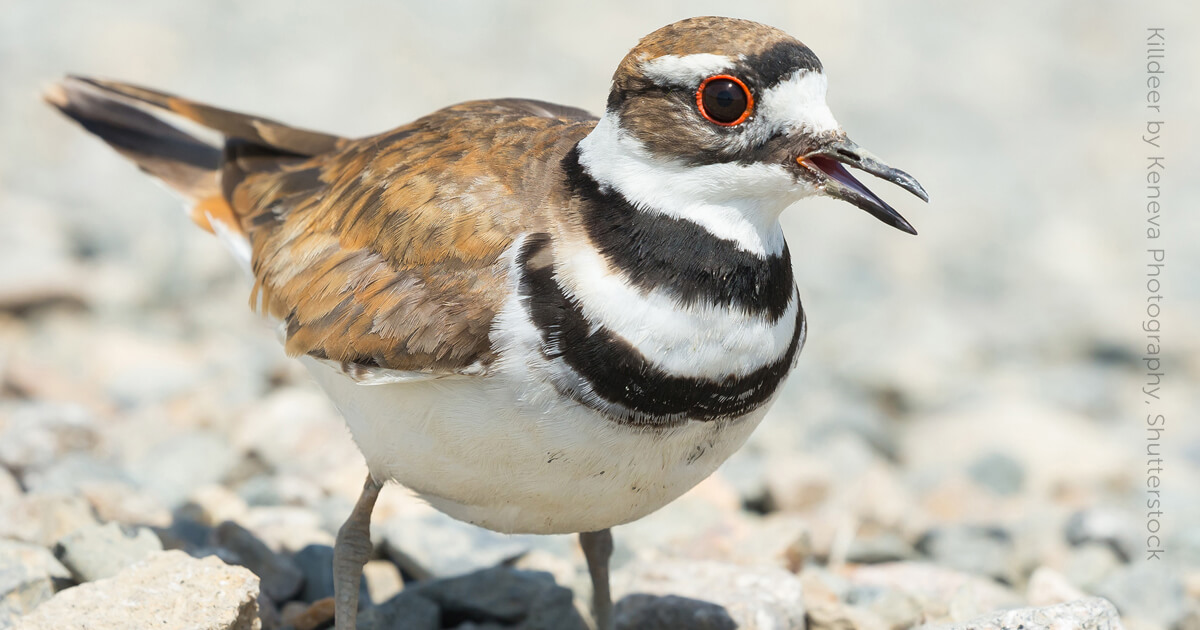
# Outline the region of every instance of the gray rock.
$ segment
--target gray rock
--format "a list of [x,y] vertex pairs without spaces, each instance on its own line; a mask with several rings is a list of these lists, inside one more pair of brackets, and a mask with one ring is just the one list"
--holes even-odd
[[257,607],[258,579],[246,569],[228,566],[215,557],[195,559],[179,551],[156,552],[146,560],[114,576],[62,591],[21,620],[20,630],[97,630],[135,628],[187,628],[191,630],[256,630],[260,627]]
[[[333,548],[327,545],[308,545],[292,556],[292,561],[303,575],[303,588],[299,595],[300,600],[310,603],[334,595],[333,557]],[[371,601],[365,576],[360,582],[359,609],[368,607]]]
[[0,436],[0,464],[16,471],[22,471],[44,467],[68,452],[89,450],[95,446],[98,439],[95,418],[89,411],[79,405],[60,403],[32,403],[21,405],[12,410]]
[[854,607],[864,609],[882,621],[889,630],[898,630],[912,628],[923,620],[923,610],[914,598],[895,589],[870,586],[856,586],[849,589],[846,595],[846,603]]
[[573,594],[569,589],[556,587],[552,589],[546,589],[536,596],[532,603],[528,614],[518,627],[521,630],[588,630],[589,626],[576,608]]
[[29,492],[39,492],[71,494],[79,493],[80,489],[87,485],[102,482],[119,482],[128,483],[128,478],[117,466],[99,459],[90,453],[74,452],[65,455],[42,468],[28,472],[24,477],[24,485]]
[[1092,542],[1083,544],[1070,549],[1064,568],[1064,576],[1072,583],[1089,592],[1094,591],[1096,587],[1115,571],[1123,565],[1116,551],[1108,544]]
[[212,536],[213,527],[185,518],[177,518],[168,527],[155,530],[165,549],[176,549],[185,551],[198,556],[206,554],[194,553],[201,549],[209,547]]
[[55,547],[55,554],[78,582],[88,582],[113,576],[125,568],[142,560],[157,551],[162,551],[162,545],[159,539],[148,527],[124,527],[116,523],[108,523],[103,525],[92,525],[78,529],[60,540]]
[[489,621],[511,624],[516,624],[528,617],[534,603],[544,592],[558,590],[570,595],[568,590],[557,585],[549,574],[545,573],[518,570],[507,567],[495,567],[461,576],[418,583],[405,589],[402,594],[411,591],[438,604],[445,620]]
[[890,531],[886,531],[870,536],[860,536],[855,538],[849,546],[846,555],[846,561],[861,564],[872,564],[913,559],[916,554],[912,546],[899,535]]
[[850,567],[843,574],[851,589],[867,586],[891,589],[908,595],[921,605],[926,619],[940,621],[960,621],[983,615],[991,611],[1024,605],[1022,597],[991,579],[931,564],[915,562],[898,562]]
[[617,571],[613,580],[614,597],[619,601],[629,595],[638,594],[681,597],[711,603],[723,608],[740,630],[803,630],[805,626],[805,612],[801,582],[797,576],[783,569],[772,567],[744,566],[712,562],[656,561],[652,562],[633,562]]
[[671,595],[661,596],[635,593],[622,598],[616,605],[615,617],[616,627],[622,630],[672,630],[683,628],[698,630],[737,630],[739,626],[724,607],[710,602]]
[[1054,606],[1035,608],[1018,608],[964,622],[945,624],[927,624],[919,627],[920,630],[1012,630],[1022,628],[1028,630],[1057,629],[1096,630],[1124,630],[1121,621],[1113,604],[1101,598],[1089,598]]
[[963,525],[954,525],[931,529],[918,540],[916,548],[940,565],[966,572],[986,576],[1011,584],[1017,582],[1020,572],[1016,559],[1012,537],[1004,529]]
[[536,536],[504,535],[461,522],[439,513],[428,513],[417,515],[402,515],[389,520],[381,529],[385,553],[405,572],[420,579],[438,578],[460,575],[492,567],[519,557],[540,544]]
[[1126,616],[1152,622],[1164,627],[1170,627],[1187,613],[1187,602],[1185,586],[1181,577],[1168,570],[1160,562],[1144,561],[1131,565],[1121,566],[1095,587],[1094,593],[1108,599]]
[[1109,545],[1122,561],[1127,562],[1134,556],[1140,542],[1137,537],[1135,524],[1128,513],[1109,508],[1092,508],[1074,513],[1068,520],[1064,531],[1067,541],[1073,545],[1081,545],[1087,543],[1099,543]]
[[30,493],[20,497],[0,512],[0,536],[30,542],[49,548],[64,536],[82,527],[98,523],[91,507],[84,498],[56,493]]
[[982,486],[987,488],[998,495],[1007,496],[1018,493],[1025,485],[1025,471],[1023,465],[1016,459],[1004,453],[993,452],[985,454],[978,458],[969,465],[967,471],[971,478]]
[[304,575],[291,559],[273,551],[252,533],[234,522],[224,522],[212,531],[212,544],[221,550],[222,557],[249,569],[261,579],[263,592],[276,602],[286,602],[299,592],[304,582]]
[[73,584],[67,569],[60,564],[47,549],[36,545],[14,541],[0,540],[0,629],[6,626],[18,617],[32,611],[43,602],[50,599],[55,592]]
[[158,498],[168,507],[174,508],[184,503],[191,491],[201,486],[219,481],[237,464],[238,456],[225,438],[203,430],[171,438],[152,449],[130,467],[129,474],[143,488]]
[[440,610],[437,604],[413,592],[406,590],[380,605],[368,609],[359,614],[356,630],[438,630],[442,627]]

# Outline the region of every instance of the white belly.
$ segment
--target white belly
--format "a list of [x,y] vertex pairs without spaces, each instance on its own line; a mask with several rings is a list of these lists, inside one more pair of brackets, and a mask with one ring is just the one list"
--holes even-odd
[[644,429],[616,423],[576,403],[560,399],[548,391],[532,392],[520,375],[504,371],[485,377],[460,377],[371,386],[359,385],[335,369],[310,358],[302,359],[339,408],[376,479],[397,481],[423,496],[436,508],[458,519],[501,532],[551,534],[598,530],[636,520],[660,508],[704,479],[745,442],[765,413],[767,405],[734,421],[688,422],[668,429]]

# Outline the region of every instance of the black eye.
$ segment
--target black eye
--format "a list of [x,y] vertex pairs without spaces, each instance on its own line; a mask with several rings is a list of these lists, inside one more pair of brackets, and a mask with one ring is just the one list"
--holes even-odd
[[714,123],[724,126],[731,126],[739,124],[749,117],[753,107],[753,98],[749,90],[741,80],[729,75],[717,75],[705,79],[698,88],[696,95],[697,105],[702,116]]

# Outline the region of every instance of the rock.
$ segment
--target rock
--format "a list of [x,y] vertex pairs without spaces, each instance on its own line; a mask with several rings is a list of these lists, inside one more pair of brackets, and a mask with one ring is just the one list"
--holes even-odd
[[246,502],[236,493],[222,485],[213,483],[196,488],[189,494],[185,503],[176,509],[175,513],[178,518],[182,518],[209,526],[214,526],[227,521],[238,521],[244,518],[248,510]]
[[176,436],[163,442],[147,452],[129,468],[129,474],[144,489],[161,500],[168,508],[174,508],[182,504],[194,489],[220,481],[238,461],[238,456],[225,437],[206,431],[198,431]]
[[635,593],[623,598],[617,603],[615,613],[616,627],[621,630],[674,630],[680,628],[700,630],[736,630],[739,626],[724,608],[717,604],[705,601],[670,595],[663,596]]
[[401,595],[411,591],[438,604],[442,611],[443,621],[450,620],[490,621],[515,625],[528,617],[534,603],[544,592],[557,590],[570,595],[568,590],[557,585],[549,574],[517,570],[506,567],[495,567],[465,575],[418,583],[405,589]]
[[129,483],[127,476],[116,466],[111,463],[100,460],[90,453],[80,452],[74,452],[66,454],[43,467],[27,472],[24,476],[24,484],[27,491],[34,492],[77,494],[84,487],[94,483],[114,482]]
[[0,507],[8,502],[17,500],[23,493],[19,483],[15,477],[4,467],[0,465]]
[[55,592],[72,584],[69,572],[53,556],[46,548],[31,544],[0,539],[0,628],[8,627],[9,623],[18,617],[32,611],[43,602],[50,599]]
[[556,587],[552,589],[546,589],[537,595],[531,604],[528,614],[518,627],[521,630],[588,630],[589,626],[575,606],[575,599],[573,593],[565,588]]
[[1026,590],[1026,598],[1031,606],[1049,606],[1073,601],[1086,598],[1086,594],[1075,586],[1060,573],[1046,566],[1037,568],[1030,576]]
[[853,607],[862,609],[878,618],[888,630],[906,630],[922,622],[923,614],[921,607],[914,598],[895,589],[866,586],[859,586],[850,588],[846,596],[846,603]]
[[846,561],[851,563],[872,564],[887,562],[893,562],[913,559],[916,554],[912,546],[897,533],[890,531],[885,531],[869,536],[856,536],[850,544],[846,554]]
[[1020,569],[1016,564],[1012,537],[1004,529],[963,525],[936,527],[923,535],[916,544],[917,550],[931,558],[936,564],[969,573],[986,576],[1011,584],[1016,583],[1020,574]]
[[1100,583],[1120,567],[1122,563],[1117,553],[1110,545],[1102,543],[1086,543],[1075,547],[1070,550],[1065,562],[1064,573],[1069,582],[1089,592],[1093,592]]
[[359,615],[357,623],[357,630],[393,630],[402,628],[406,630],[438,630],[442,628],[441,615],[438,605],[426,598],[415,593],[410,590],[406,590],[380,605],[362,611]]
[[[788,571],[772,567],[752,567],[713,562],[666,561],[634,562],[617,571],[613,578],[614,599],[619,600],[629,594],[667,595],[710,603],[722,608],[741,630],[784,629],[803,630],[805,614],[800,580]],[[682,605],[677,599],[665,601],[665,605],[677,608]],[[642,609],[651,602],[640,602]]]
[[360,595],[362,601],[377,602],[383,602],[392,598],[404,588],[404,582],[399,570],[394,563],[385,559],[376,559],[367,561],[363,569],[363,583],[368,592],[366,596]]
[[212,536],[212,527],[184,518],[178,518],[166,528],[156,528],[156,532],[165,549],[175,549],[182,550],[197,556],[207,555],[198,551],[209,547]]
[[1125,565],[1117,569],[1095,587],[1094,593],[1111,601],[1121,612],[1123,616],[1148,621],[1163,627],[1171,627],[1186,614],[1187,602],[1183,580],[1171,571],[1165,570],[1161,563],[1144,561],[1131,565]]
[[1108,545],[1117,555],[1121,561],[1127,562],[1132,558],[1140,543],[1137,537],[1134,522],[1127,513],[1109,508],[1092,508],[1074,513],[1067,521],[1064,533],[1067,540],[1070,544],[1078,546],[1087,543],[1098,543]]
[[78,582],[89,582],[113,576],[125,568],[144,559],[153,553],[162,550],[162,543],[148,527],[126,528],[114,522],[102,525],[92,525],[81,528],[62,538],[55,547],[55,554]]
[[[308,545],[292,556],[291,560],[303,575],[303,588],[299,595],[300,599],[310,604],[322,599],[334,597],[333,548],[327,545]],[[367,580],[362,580],[360,584],[359,609],[367,607],[372,600],[369,595]],[[385,601],[385,598],[373,601]]]
[[303,587],[304,575],[291,559],[274,552],[248,530],[233,522],[224,522],[212,531],[212,544],[223,551],[221,555],[236,564],[246,567],[261,579],[263,592],[273,600],[279,602],[287,602]]
[[33,543],[49,548],[64,536],[82,527],[98,523],[90,506],[82,497],[51,493],[33,493],[24,495],[18,499],[7,509],[0,511],[0,537],[6,537]]
[[843,573],[852,588],[866,586],[882,587],[898,591],[912,597],[921,607],[926,619],[930,621],[964,621],[998,609],[1023,605],[1023,599],[1014,592],[986,578],[930,564],[915,562],[899,562],[848,567]]
[[1123,630],[1122,622],[1113,604],[1101,598],[1090,598],[1053,606],[1036,608],[1029,607],[1014,609],[958,623],[944,624],[927,624],[919,627],[920,630],[1010,630],[1019,628],[1032,629]]
[[385,552],[403,571],[420,579],[460,575],[492,567],[519,557],[539,544],[535,536],[512,536],[497,533],[458,521],[438,512],[428,512],[421,514],[401,514],[387,521],[382,528]]
[[820,569],[806,568],[799,577],[803,585],[803,601],[809,630],[886,630],[887,626],[884,621],[869,611],[852,606],[847,601],[843,601],[843,594],[849,596],[852,591],[829,572]]
[[20,630],[122,630],[130,628],[185,628],[197,630],[258,630],[260,626],[257,607],[258,579],[246,569],[229,566],[214,557],[195,559],[180,551],[156,552],[146,560],[114,576],[62,591],[20,620]]
[[307,508],[291,506],[258,506],[250,508],[239,522],[274,549],[289,550],[298,550],[312,544],[333,545],[336,537],[323,529],[321,515]]
[[1025,472],[1021,463],[1009,455],[999,452],[985,453],[969,465],[967,471],[972,480],[996,494],[1004,496],[1014,495],[1021,491],[1025,482]]
[[0,436],[0,465],[18,471],[42,468],[69,452],[91,450],[98,441],[95,417],[87,410],[79,405],[60,403],[30,403],[18,406],[12,410]]
[[335,602],[333,597],[319,600],[305,607],[297,614],[291,615],[287,624],[297,630],[314,630],[325,627],[335,619]]
[[80,492],[92,506],[98,518],[103,522],[113,521],[134,525],[146,525],[154,527],[166,527],[171,524],[172,516],[169,510],[155,497],[136,488],[132,484],[122,481],[89,481],[80,485]]

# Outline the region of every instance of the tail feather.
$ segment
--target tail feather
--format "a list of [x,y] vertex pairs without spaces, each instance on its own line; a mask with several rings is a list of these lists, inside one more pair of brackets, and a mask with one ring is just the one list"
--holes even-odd
[[[190,215],[198,225],[225,238],[245,238],[245,231],[229,201],[229,193],[247,172],[266,169],[336,149],[344,140],[337,136],[290,127],[278,122],[212,107],[160,92],[126,84],[80,77],[69,77],[47,89],[44,99],[150,174],[191,200]],[[243,243],[233,243],[235,251],[248,251]]]

